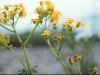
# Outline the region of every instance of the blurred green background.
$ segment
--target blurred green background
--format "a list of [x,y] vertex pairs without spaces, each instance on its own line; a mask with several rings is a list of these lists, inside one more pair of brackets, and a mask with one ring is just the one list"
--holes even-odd
[[[70,49],[70,51],[73,53],[69,53],[69,55],[64,54],[68,51],[66,49],[66,52],[65,53],[61,53],[61,55],[63,59],[67,66],[68,64],[68,60],[67,62],[66,59],[66,57],[72,56],[70,57],[72,57],[76,54],[81,53],[83,56],[83,58],[80,63],[80,66],[82,73],[87,73],[87,69],[90,69],[92,72],[93,67],[97,65],[99,66],[99,62],[97,61],[98,59],[96,54],[97,52],[98,54],[98,51],[100,47],[99,44],[100,46],[100,38],[96,35],[91,36],[93,37],[86,37],[82,38],[78,41],[75,40],[75,36],[77,33],[78,32],[73,32],[69,34],[67,38],[66,38],[64,43],[66,44],[63,46],[63,47],[67,49]],[[37,31],[39,32],[35,32],[31,38],[28,44],[29,44],[28,46],[29,48],[33,48],[33,50],[35,46],[35,48],[38,47],[41,49],[41,47],[48,47],[48,46],[45,41],[41,35],[42,32],[40,31],[41,32]],[[11,44],[15,47],[20,47],[20,45],[18,41],[18,40],[14,34],[10,34],[11,40],[10,44]],[[20,34],[21,39],[24,41],[25,41],[25,40],[29,34],[31,32],[27,31],[29,32],[25,32],[22,34]],[[70,69],[70,72],[75,73],[73,72],[78,73],[73,67],[69,66],[68,68]],[[51,43],[53,44],[52,38],[53,34],[50,38]],[[97,59],[95,62],[94,58],[95,60],[97,57]],[[94,51],[96,51],[96,53],[95,53]],[[95,54],[95,58],[94,57]],[[67,59],[67,61],[68,59],[67,57]],[[33,58],[34,60],[34,57]],[[55,60],[56,62],[56,59]]]

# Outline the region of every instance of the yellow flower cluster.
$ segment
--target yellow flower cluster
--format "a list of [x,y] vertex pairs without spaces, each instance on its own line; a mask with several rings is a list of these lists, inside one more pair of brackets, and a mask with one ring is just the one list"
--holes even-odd
[[[40,6],[36,7],[35,12],[38,16],[37,18],[33,19],[31,19],[31,23],[33,23],[37,25],[41,23],[41,24],[45,22],[42,21],[45,20],[43,21],[48,20],[50,23],[50,25],[53,25],[53,29],[57,29],[56,25],[58,22],[59,18],[61,15],[60,11],[55,11],[54,9],[54,5],[51,1],[47,0],[41,0],[40,2]],[[47,31],[47,27],[49,26],[45,25],[45,28],[42,28],[45,30],[43,34],[40,34],[44,36],[49,36],[50,32]]]
[[[43,0],[40,1],[40,6],[39,6],[35,9],[35,13],[39,15],[38,17],[40,18],[40,21],[37,22],[39,22],[38,25],[41,21],[42,24],[43,21],[42,21],[45,17],[46,18],[50,19],[50,21],[52,25],[56,25],[60,16],[61,16],[61,13],[59,11],[55,11],[54,8],[54,7],[53,3],[48,0],[43,1]],[[34,24],[38,24],[33,21],[35,20],[31,20],[31,24],[33,22]]]
[[82,22],[78,21],[77,20],[75,25],[74,19],[70,18],[67,18],[67,21],[62,23],[63,29],[64,30],[65,29],[66,31],[66,25],[68,27],[71,32],[72,28],[76,28],[80,26],[84,27],[85,26]]
[[77,21],[77,26],[76,24],[77,27],[82,26],[84,28],[85,25],[81,22],[79,21]]
[[57,22],[58,21],[55,21],[51,22],[51,25],[56,26]]
[[[41,24],[44,25],[45,24],[45,26],[41,29],[46,30],[48,30],[47,27],[49,27],[50,24],[51,25],[53,26],[53,29],[57,31],[57,24],[59,20],[59,19],[62,15],[61,12],[54,9],[54,4],[49,0],[41,0],[40,2],[40,6],[36,7],[35,12],[38,16],[37,18],[31,20],[31,23],[33,23],[37,25]],[[63,31],[67,31],[68,29],[69,32],[72,31],[73,28],[76,28],[80,26],[84,27],[85,26],[82,22],[78,21],[76,21],[76,24],[74,20],[75,19],[69,18],[67,18],[67,21],[62,23],[63,28],[62,29]],[[48,35],[47,34],[46,32],[46,35],[44,30],[44,35],[43,33],[42,35],[45,36],[50,36]],[[48,24],[47,26],[46,21],[49,22],[49,26]],[[43,24],[41,23],[45,23]]]
[[0,24],[8,24],[8,23],[11,19],[12,21],[15,16],[18,18],[22,18],[26,17],[26,13],[25,8],[20,2],[20,4],[10,5],[4,5],[4,9],[3,7],[0,11]]
[[67,22],[63,22],[62,25],[63,27],[68,26],[72,28],[75,28],[80,26],[84,27],[85,25],[81,22],[77,21],[76,23],[76,27],[73,23],[74,23],[74,19],[70,18],[67,18]]
[[10,41],[10,36],[6,36],[5,34],[1,34],[0,37],[0,50],[4,50],[4,47],[5,49],[8,45]]

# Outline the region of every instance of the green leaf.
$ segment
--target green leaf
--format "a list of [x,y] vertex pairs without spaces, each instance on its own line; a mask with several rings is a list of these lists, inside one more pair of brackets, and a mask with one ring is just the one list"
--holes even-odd
[[38,72],[33,68],[31,70],[33,74]]

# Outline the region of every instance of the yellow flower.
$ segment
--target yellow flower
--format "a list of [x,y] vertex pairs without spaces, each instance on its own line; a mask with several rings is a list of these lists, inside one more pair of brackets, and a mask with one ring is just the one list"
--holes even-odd
[[77,25],[79,25],[83,27],[83,29],[85,25],[81,22],[79,21],[77,21]]
[[32,19],[31,22],[32,24],[32,22],[37,25],[39,23],[40,19],[39,16],[38,18]]
[[68,26],[72,28],[77,28],[71,23],[69,23]]
[[25,18],[27,14],[25,10],[26,9],[21,9],[19,13],[19,17],[21,18]]
[[63,27],[67,26],[67,24],[68,23],[64,22],[62,24]]
[[51,25],[55,26],[57,23],[57,21],[53,21],[52,23],[51,21]]
[[48,30],[44,30],[44,33],[40,35],[45,36],[49,36],[51,34]]
[[16,10],[20,9],[25,8],[22,3],[18,3],[20,4],[12,4],[8,5],[10,9],[11,8],[13,9]]
[[43,4],[43,0],[40,0],[40,4],[42,7]]
[[7,17],[7,12],[5,11],[2,12],[2,17],[8,18]]
[[4,8],[2,8],[8,10],[8,5],[4,5]]
[[54,7],[53,3],[48,0],[44,2],[44,6],[45,4],[50,10],[54,10]]
[[7,12],[3,11],[2,14],[5,16]]
[[45,4],[46,6],[50,4],[52,5],[53,3],[48,0],[47,0],[44,2],[44,6]]
[[48,7],[49,9],[53,11],[54,10],[54,6],[49,4]]
[[22,3],[19,3],[18,6],[19,9],[25,9],[25,8]]
[[19,6],[17,4],[13,5],[14,4],[10,4],[9,6],[8,4],[9,8],[15,9]]
[[18,4],[13,5],[15,6],[15,10],[18,6]]
[[9,11],[8,16],[10,19],[15,15],[15,11],[14,10],[10,10],[12,11]]
[[70,23],[74,22],[75,21],[71,18],[67,18],[67,22]]
[[56,21],[58,21],[59,17],[60,15],[61,17],[61,13],[59,11],[55,11],[51,13],[53,14],[50,15],[50,18]]
[[0,22],[4,24],[8,24],[9,18],[2,17],[0,20]]
[[37,7],[35,11],[36,13],[40,13],[43,9],[42,7]]

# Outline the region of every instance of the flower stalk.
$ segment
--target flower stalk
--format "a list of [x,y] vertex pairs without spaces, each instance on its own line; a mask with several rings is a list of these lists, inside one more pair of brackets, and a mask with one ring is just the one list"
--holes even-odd
[[12,47],[8,46],[8,47],[15,55],[20,62],[24,68],[24,69],[28,69],[26,67],[18,55],[13,49]]
[[57,54],[54,50],[54,49],[51,45],[49,39],[46,40],[46,41],[50,48],[52,52],[55,56],[57,60],[59,60],[65,70],[68,75],[70,75],[70,73],[62,60],[59,54],[57,56]]

